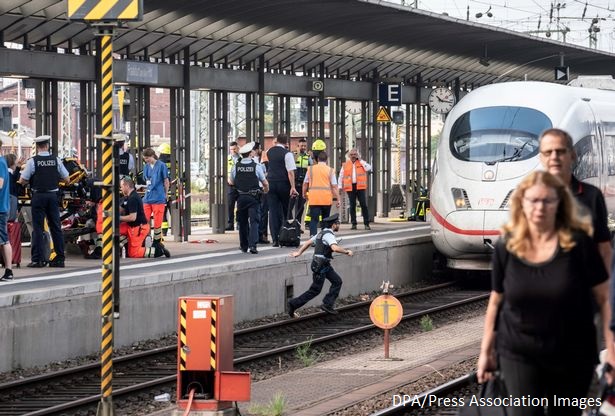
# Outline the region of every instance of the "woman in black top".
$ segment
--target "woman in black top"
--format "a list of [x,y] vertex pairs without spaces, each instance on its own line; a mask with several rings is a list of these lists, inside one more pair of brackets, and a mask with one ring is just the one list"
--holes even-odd
[[[497,362],[509,394],[514,397],[528,397],[547,400],[549,415],[581,415],[578,401],[586,396],[597,359],[597,347],[593,317],[592,296],[597,303],[604,323],[609,324],[610,306],[608,300],[608,276],[595,243],[591,239],[591,219],[579,217],[574,200],[566,186],[557,178],[547,172],[534,172],[522,181],[511,199],[511,219],[503,228],[504,237],[498,242],[493,257],[492,290],[487,310],[477,374],[480,383],[490,378]],[[545,415],[543,406],[518,406],[510,408],[513,416]],[[615,364],[612,333],[606,325],[605,332],[609,363]]]

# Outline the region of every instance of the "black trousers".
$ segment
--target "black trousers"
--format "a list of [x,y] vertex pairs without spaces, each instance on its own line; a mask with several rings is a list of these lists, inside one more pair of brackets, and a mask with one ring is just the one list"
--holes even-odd
[[260,204],[260,212],[259,235],[265,238],[268,233],[267,228],[268,230],[268,218],[269,214],[267,194],[262,194]]
[[235,219],[235,207],[238,197],[237,191],[235,187],[228,185],[228,214],[227,227],[234,227]]
[[[553,368],[540,365],[533,365],[499,356],[499,363],[501,372],[508,394],[514,397],[520,397],[529,395],[533,398],[547,398],[549,403],[548,416],[577,416],[582,414],[582,410],[575,406],[565,406],[565,402],[561,402],[556,405],[554,397],[575,399],[574,398],[586,398],[593,375],[593,365],[575,363],[574,356],[562,363],[559,368]],[[544,407],[523,406],[507,408],[508,414],[515,416],[542,416],[546,415]]]
[[363,221],[365,225],[369,225],[369,214],[366,199],[366,190],[357,190],[356,184],[352,184],[352,191],[347,192],[349,199],[349,203],[351,222],[353,225],[357,225],[356,214],[356,204],[358,199],[362,212]]
[[249,248],[255,248],[259,239],[259,234],[258,234],[260,219],[260,203],[258,199],[250,195],[239,195],[237,203],[237,218],[239,225],[239,230],[240,248],[245,251]]
[[296,186],[296,190],[297,189],[299,193],[296,198],[295,205],[295,214],[294,218],[300,223],[302,222],[302,218],[304,211],[306,201],[303,197],[301,191],[301,186]]
[[308,290],[299,296],[290,300],[289,303],[295,308],[299,308],[314,298],[321,293],[326,278],[331,284],[329,291],[323,299],[323,304],[333,308],[335,301],[339,295],[343,283],[341,278],[330,265],[320,273],[313,273],[313,280],[312,284]]
[[290,197],[290,189],[291,189],[289,181],[272,181],[269,183],[270,187],[268,194],[267,193],[269,212],[269,225],[272,239],[275,243],[279,238],[279,234],[283,221],[287,218],[288,212],[288,208]]
[[53,244],[57,260],[65,260],[64,243],[63,236],[61,228],[58,196],[57,192],[34,192],[32,195],[31,205],[33,226],[31,261],[34,262],[48,261],[44,257],[45,249],[43,246],[45,240],[43,236],[44,230],[44,221],[46,217]]

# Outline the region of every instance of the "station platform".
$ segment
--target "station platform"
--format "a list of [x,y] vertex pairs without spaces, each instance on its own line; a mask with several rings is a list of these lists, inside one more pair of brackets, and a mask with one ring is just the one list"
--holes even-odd
[[[320,416],[339,411],[369,397],[396,389],[431,373],[438,372],[456,363],[477,357],[480,351],[480,344],[483,332],[484,316],[482,315],[390,343],[390,356],[396,360],[383,361],[383,347],[373,350],[325,362],[252,384],[251,401],[239,404],[241,414],[247,415],[251,406],[255,404],[267,405],[278,392],[286,399],[284,413],[296,416]],[[150,414],[152,416],[171,416],[173,407]],[[392,401],[382,407],[393,405]],[[410,394],[421,394],[421,390]]]
[[[120,347],[144,340],[158,338],[175,332],[177,328],[177,297],[186,295],[222,293],[233,295],[235,300],[234,321],[239,322],[284,312],[287,298],[303,291],[311,284],[310,250],[298,259],[289,256],[292,248],[275,248],[270,245],[260,245],[258,254],[243,253],[239,250],[238,231],[215,234],[205,227],[195,229],[188,242],[174,242],[169,237],[165,243],[172,254],[171,258],[121,259],[120,282],[120,319],[115,321],[115,346]],[[100,348],[101,260],[88,260],[77,254],[67,256],[65,268],[30,269],[24,266],[29,262],[29,248],[23,247],[22,268],[14,269],[15,279],[10,282],[0,282],[0,337],[6,347],[0,350],[0,371],[24,368],[96,353]],[[341,256],[334,260],[337,272],[346,277],[340,297],[355,295],[378,289],[384,277],[395,285],[403,285],[420,279],[431,272],[433,248],[428,224],[421,222],[387,222],[381,219],[369,231],[361,230],[351,231],[349,225],[343,225],[337,236],[342,238],[341,244],[354,250],[357,254],[352,258]],[[320,296],[312,302],[322,301]]]

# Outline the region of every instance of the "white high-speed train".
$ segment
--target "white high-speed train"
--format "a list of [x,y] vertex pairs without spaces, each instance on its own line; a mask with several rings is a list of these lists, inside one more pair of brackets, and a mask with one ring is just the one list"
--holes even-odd
[[540,168],[538,139],[541,132],[550,127],[558,127],[571,133],[578,157],[574,173],[577,178],[597,186],[604,192],[609,213],[615,211],[615,91],[576,87],[540,82],[510,82],[481,87],[469,93],[450,112],[444,125],[434,164],[430,192],[430,222],[434,246],[446,257],[448,267],[456,269],[488,269],[493,245],[500,235],[499,229],[509,219],[508,202],[512,192],[523,177],[532,171]]

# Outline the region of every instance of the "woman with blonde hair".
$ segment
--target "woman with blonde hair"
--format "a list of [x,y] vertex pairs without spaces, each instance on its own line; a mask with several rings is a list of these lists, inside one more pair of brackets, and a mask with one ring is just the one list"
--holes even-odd
[[[492,288],[486,315],[484,332],[478,364],[477,375],[480,383],[490,379],[498,366],[507,391],[512,397],[547,398],[549,415],[581,415],[581,410],[571,400],[586,397],[597,360],[596,331],[593,321],[592,297],[598,306],[603,320],[609,362],[615,365],[615,353],[612,334],[608,326],[611,310],[608,298],[608,275],[592,237],[591,219],[580,216],[573,197],[565,185],[554,175],[540,171],[528,175],[518,186],[511,199],[510,221],[503,227],[503,236],[496,245],[493,257]],[[544,407],[511,407],[512,416],[545,415]],[[571,399],[556,402],[556,398]]]

